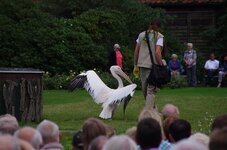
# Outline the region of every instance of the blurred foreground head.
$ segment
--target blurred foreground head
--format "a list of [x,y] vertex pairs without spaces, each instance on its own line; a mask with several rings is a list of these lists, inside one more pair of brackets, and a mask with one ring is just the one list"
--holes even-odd
[[0,134],[9,134],[13,135],[16,130],[19,129],[19,125],[17,119],[13,116],[9,114],[4,115],[0,116]]
[[104,146],[103,150],[138,150],[136,143],[130,138],[128,136],[124,135],[119,135],[121,136],[114,136],[108,140],[106,144]]
[[174,106],[176,105],[171,104],[167,104],[163,107],[162,112],[162,114],[164,119],[168,117],[172,117],[179,118],[179,114],[180,115],[178,107]]

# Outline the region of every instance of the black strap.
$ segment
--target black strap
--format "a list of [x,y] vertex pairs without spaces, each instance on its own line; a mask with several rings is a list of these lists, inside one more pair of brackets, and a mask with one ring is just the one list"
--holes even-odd
[[[146,41],[148,46],[149,52],[151,59],[152,64],[155,64],[153,58],[153,54],[151,50],[149,39],[149,34],[147,30],[145,33]],[[155,39],[155,34],[154,37]]]

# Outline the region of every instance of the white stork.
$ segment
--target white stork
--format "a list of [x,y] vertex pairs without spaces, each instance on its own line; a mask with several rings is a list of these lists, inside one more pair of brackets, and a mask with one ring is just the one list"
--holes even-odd
[[[114,111],[121,102],[124,102],[124,114],[125,112],[126,107],[134,93],[137,86],[136,84],[133,84],[129,77],[123,72],[119,66],[111,66],[110,70],[113,77],[117,79],[118,83],[118,88],[116,89],[112,89],[105,85],[103,82],[95,72],[96,71],[90,70],[85,72],[78,75],[71,81],[69,85],[69,88],[72,92],[74,89],[81,88],[85,88],[89,93],[97,104],[102,104],[103,109],[99,116],[100,118],[104,119],[108,119],[112,118],[113,111]],[[123,87],[123,83],[120,77],[120,76],[127,80],[127,81],[132,84]]]

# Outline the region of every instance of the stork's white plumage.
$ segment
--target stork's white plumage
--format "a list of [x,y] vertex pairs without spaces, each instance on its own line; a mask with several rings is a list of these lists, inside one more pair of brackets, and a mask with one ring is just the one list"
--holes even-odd
[[[89,93],[97,104],[102,104],[103,109],[99,116],[100,118],[107,119],[112,118],[113,111],[114,111],[121,102],[124,102],[124,113],[128,103],[133,95],[137,86],[136,84],[133,84],[129,77],[123,72],[119,66],[111,66],[110,70],[114,78],[116,78],[118,82],[118,88],[116,89],[112,89],[105,85],[105,84],[93,70],[90,70],[84,73],[82,73],[78,75],[71,81],[69,85],[69,89],[72,91],[78,88],[85,88]],[[121,79],[120,76],[127,80],[131,84],[124,87]]]

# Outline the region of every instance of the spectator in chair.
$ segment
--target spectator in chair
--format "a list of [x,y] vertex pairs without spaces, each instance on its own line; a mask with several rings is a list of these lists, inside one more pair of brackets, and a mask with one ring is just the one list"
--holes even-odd
[[222,82],[223,78],[227,75],[227,54],[224,54],[222,57],[222,58],[219,64],[219,69],[218,78],[218,82],[219,82],[217,87],[221,87]]
[[177,58],[179,57],[175,54],[172,54],[171,59],[168,64],[168,68],[171,74],[171,77],[175,78],[179,77],[179,76],[181,72],[181,64],[179,60]]
[[76,132],[73,137],[72,144],[72,150],[83,150],[82,135],[82,130],[81,132],[80,130]]
[[162,113],[161,111],[163,118],[163,120],[168,117],[172,117],[179,118],[179,114],[180,115],[178,107],[172,104],[166,104],[162,109]]
[[43,147],[42,145],[41,150],[64,150],[63,146],[60,143],[60,133],[58,125],[53,122],[48,120],[46,120],[42,121],[37,127],[37,130],[41,133],[43,142]]
[[106,136],[106,126],[101,120],[94,118],[90,118],[86,120],[83,125],[82,132],[82,140],[84,148],[84,150],[88,150],[89,145],[93,139],[94,139],[99,136],[104,135],[102,136]]
[[182,119],[178,119],[174,121],[170,126],[169,130],[170,134],[169,137],[172,143],[175,143],[183,139],[189,138],[191,135],[191,126],[189,122],[185,120]]
[[204,66],[205,69],[207,74],[207,81],[205,81],[209,84],[211,80],[213,77],[214,76],[218,73],[219,63],[219,61],[215,59],[215,54],[213,53],[210,54],[210,59],[206,61],[205,65]]
[[138,148],[136,144],[132,139],[125,135],[121,135],[119,136],[114,136],[109,139],[105,145],[104,144],[103,150],[138,150]]
[[211,126],[211,132],[212,132],[216,129],[218,129],[227,128],[227,114],[222,114],[224,115],[220,115],[215,118]]
[[4,115],[0,116],[0,134],[8,134],[13,135],[15,131],[19,129],[19,125],[17,119],[13,116],[9,114]]
[[202,144],[196,141],[196,140],[185,139],[181,141],[180,141],[173,146],[171,150],[207,150],[209,149]]
[[14,135],[16,138],[26,141],[32,145],[36,150],[39,150],[42,144],[42,137],[40,133],[40,132],[33,128],[29,127],[25,127],[23,128],[22,128],[16,131]]
[[222,128],[224,129],[218,129],[212,132],[210,136],[209,150],[226,150],[227,148],[227,128]]
[[92,141],[89,146],[88,150],[102,150],[107,141],[108,141],[108,137],[106,136],[99,136],[97,137],[93,140]]
[[158,122],[155,120],[151,118],[147,118],[140,121],[137,126],[136,139],[137,143],[141,148],[141,150],[148,150],[146,149],[158,150],[158,148],[162,140],[162,137],[161,128]]

